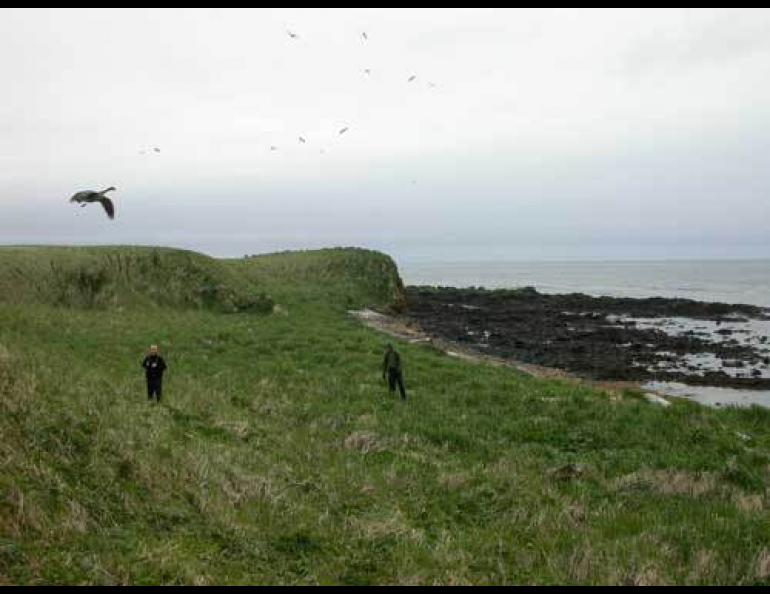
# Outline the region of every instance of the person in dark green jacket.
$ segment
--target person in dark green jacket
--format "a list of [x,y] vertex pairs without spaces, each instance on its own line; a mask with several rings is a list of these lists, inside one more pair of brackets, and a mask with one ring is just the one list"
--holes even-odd
[[388,344],[385,352],[382,369],[383,379],[387,379],[390,392],[394,392],[397,384],[403,401],[407,399],[403,378],[403,372],[400,355],[393,349],[392,345]]

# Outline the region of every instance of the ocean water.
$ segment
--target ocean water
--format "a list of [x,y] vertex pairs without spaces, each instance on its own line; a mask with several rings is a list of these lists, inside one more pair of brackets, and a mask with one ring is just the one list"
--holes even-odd
[[405,258],[397,263],[406,285],[436,285],[460,287],[510,288],[532,286],[542,293],[561,293],[580,292],[595,296],[644,297],[679,297],[697,300],[748,304],[770,307],[770,260],[681,260],[659,261],[579,261],[571,262],[469,261],[411,260]]
[[[532,286],[542,293],[564,293],[579,292],[594,296],[638,297],[678,297],[704,301],[749,304],[770,308],[770,260],[719,260],[539,262],[407,260],[397,262],[405,284],[463,287],[508,288]],[[748,406],[754,404],[770,408],[770,391],[764,391],[692,386],[670,382],[648,382],[643,388],[671,397],[687,398],[708,406]],[[694,328],[710,334],[713,341],[722,341],[713,322],[671,319],[636,319],[640,325],[659,326],[665,331],[677,334]],[[751,321],[733,324],[741,340],[766,348],[762,337],[770,335],[770,322]],[[745,370],[731,369],[728,362],[710,359],[705,354],[694,362],[706,369],[720,369],[731,375],[740,376]],[[770,368],[758,370],[763,378],[770,373]]]

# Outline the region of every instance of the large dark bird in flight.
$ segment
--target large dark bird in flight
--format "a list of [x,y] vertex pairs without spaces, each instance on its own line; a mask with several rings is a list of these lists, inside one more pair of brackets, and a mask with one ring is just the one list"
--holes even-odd
[[88,203],[97,202],[101,203],[110,219],[114,219],[115,209],[113,202],[106,196],[106,192],[114,191],[115,187],[110,187],[100,192],[92,191],[82,191],[75,194],[70,198],[70,202],[80,203],[82,208]]

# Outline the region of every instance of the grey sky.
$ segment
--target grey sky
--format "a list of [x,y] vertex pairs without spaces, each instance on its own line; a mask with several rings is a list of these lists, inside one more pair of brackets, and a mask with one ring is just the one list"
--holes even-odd
[[[770,10],[528,10],[498,9],[64,10],[0,9],[0,73],[4,82],[0,120],[0,243],[163,243],[223,255],[327,245],[360,245],[387,250],[400,258],[480,256],[522,258],[770,257]],[[109,222],[97,206],[80,209],[66,202],[75,191],[116,185],[117,218]]]

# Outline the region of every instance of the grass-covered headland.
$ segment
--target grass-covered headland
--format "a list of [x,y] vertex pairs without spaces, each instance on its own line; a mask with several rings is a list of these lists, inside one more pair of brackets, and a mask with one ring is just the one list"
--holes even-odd
[[[125,584],[185,583],[401,584],[658,584],[770,584],[770,411],[761,408],[713,410],[683,401],[662,409],[629,392],[620,397],[572,384],[529,378],[508,369],[465,363],[423,345],[399,344],[410,398],[405,404],[387,392],[379,367],[386,338],[350,319],[346,309],[368,306],[403,309],[404,290],[391,258],[375,252],[352,249],[283,253],[228,261],[162,248],[0,248],[0,583]],[[158,343],[169,366],[161,405],[147,403],[140,362],[149,343]]]

